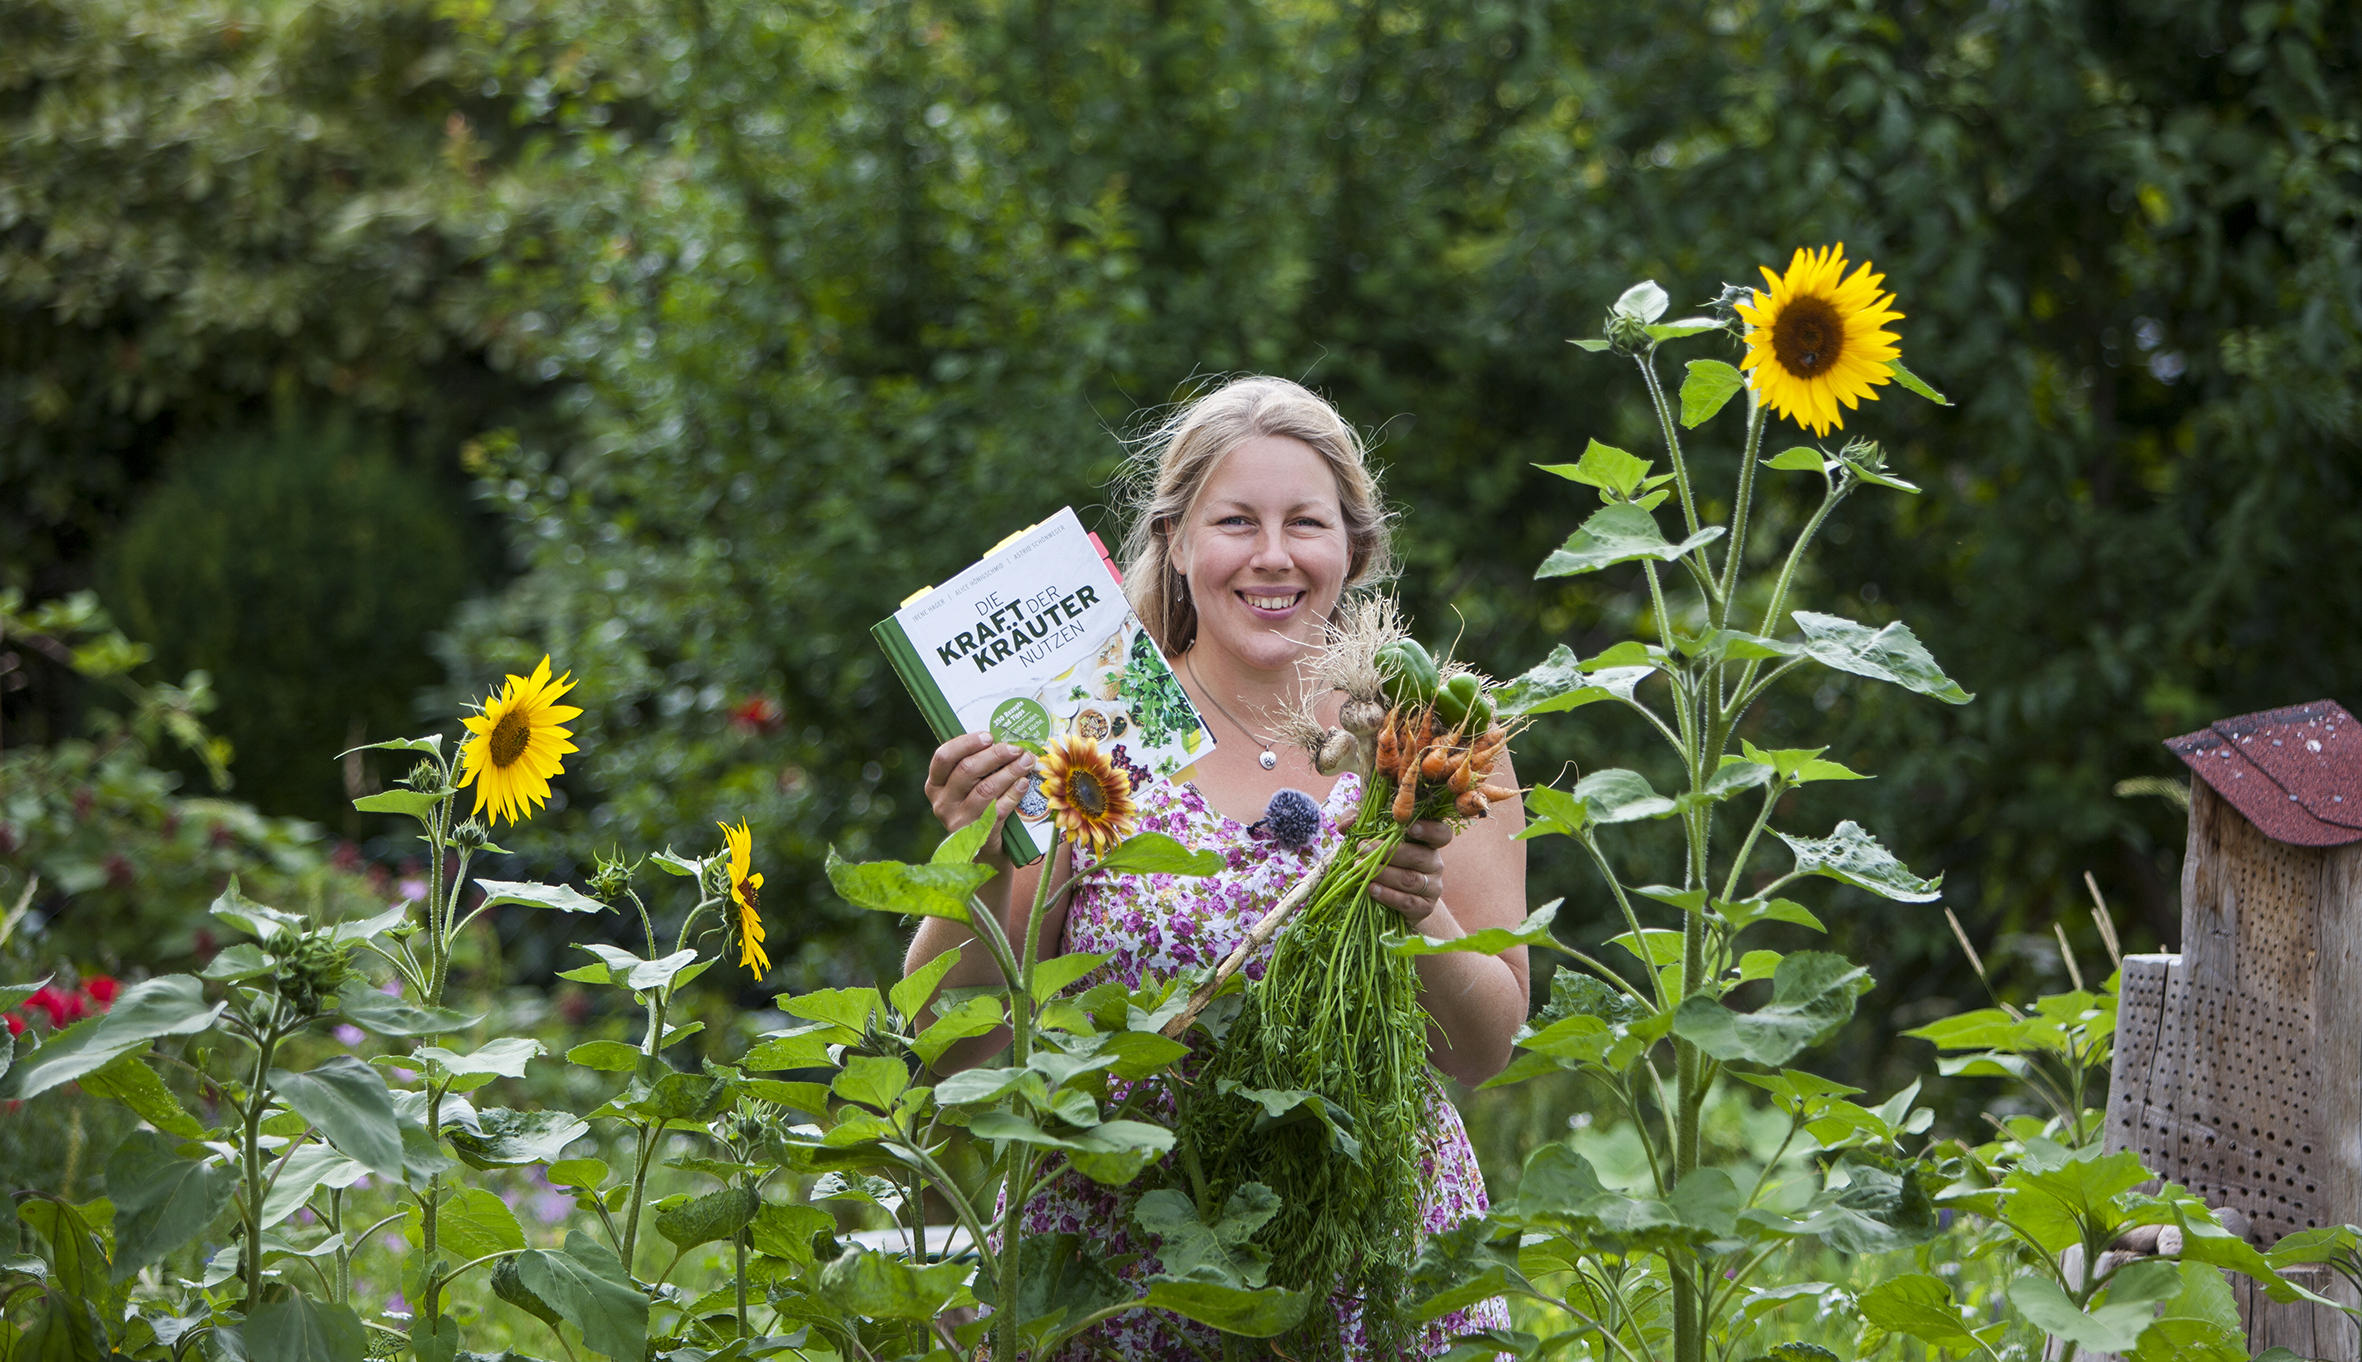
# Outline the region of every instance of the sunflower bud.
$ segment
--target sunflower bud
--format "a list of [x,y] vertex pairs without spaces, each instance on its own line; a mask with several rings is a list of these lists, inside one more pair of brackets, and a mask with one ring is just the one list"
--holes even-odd
[[482,823],[471,817],[458,824],[453,830],[451,836],[452,842],[467,851],[473,851],[482,848],[489,840],[488,831]]
[[414,765],[411,771],[401,779],[401,783],[413,791],[433,795],[439,795],[446,792],[444,773],[440,765],[434,762],[422,759]]
[[1616,353],[1629,355],[1646,351],[1653,343],[1646,330],[1646,323],[1640,317],[1612,307],[1607,314],[1603,329],[1611,349]]
[[351,973],[347,960],[351,947],[349,943],[337,943],[329,934],[282,932],[270,942],[271,953],[278,959],[272,982],[282,999],[302,1018],[317,1016]]
[[622,896],[628,887],[637,863],[610,853],[599,857],[589,883],[590,896],[603,901],[611,901]]

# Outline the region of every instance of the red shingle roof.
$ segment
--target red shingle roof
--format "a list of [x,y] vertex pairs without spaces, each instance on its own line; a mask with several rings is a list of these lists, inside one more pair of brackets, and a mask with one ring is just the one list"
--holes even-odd
[[2223,719],[2198,732],[2168,740],[2167,747],[2270,838],[2295,845],[2333,846],[2362,840],[2362,724],[2333,700],[2320,701]]

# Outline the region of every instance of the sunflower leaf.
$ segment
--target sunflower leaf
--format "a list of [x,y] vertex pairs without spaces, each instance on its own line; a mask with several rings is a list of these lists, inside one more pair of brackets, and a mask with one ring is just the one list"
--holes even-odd
[[1718,412],[1743,385],[1742,375],[1735,367],[1717,360],[1694,360],[1686,365],[1687,375],[1680,389],[1681,423],[1685,428],[1695,428]]
[[1952,405],[1946,397],[1926,383],[1904,366],[1900,359],[1890,360],[1888,366],[1896,381],[1908,390],[1940,405]]
[[1652,462],[1592,439],[1576,464],[1536,464],[1538,468],[1575,482],[1613,493],[1616,499],[1629,500],[1646,478]]
[[1859,623],[1834,616],[1798,610],[1791,616],[1805,636],[1803,653],[1837,670],[1895,684],[1950,704],[1967,704],[1974,698],[1947,676],[1906,624],[1896,621],[1875,630]]
[[1603,507],[1584,522],[1536,572],[1536,578],[1575,575],[1626,562],[1649,559],[1671,562],[1725,534],[1723,526],[1709,526],[1677,544],[1665,540],[1651,513],[1635,505],[1619,504]]
[[1645,280],[1628,288],[1613,305],[1612,310],[1645,324],[1653,322],[1667,310],[1670,301],[1667,292],[1653,280]]
[[387,790],[375,794],[367,795],[352,801],[352,806],[356,811],[404,814],[426,821],[445,796],[409,790]]
[[1827,465],[1824,455],[1818,450],[1807,446],[1795,446],[1763,462],[1764,466],[1781,471],[1802,471],[1825,472]]
[[608,910],[606,905],[564,885],[478,879],[474,882],[487,896],[482,906],[486,908],[509,904],[549,908],[568,913],[598,913]]
[[338,754],[338,760],[358,752],[373,750],[406,751],[421,751],[438,756],[441,752],[442,735],[437,734],[421,738],[395,739],[361,745]]
[[1609,343],[1603,339],[1583,338],[1585,339],[1571,339],[1567,342],[1594,353],[1602,352],[1608,349]]
[[1684,337],[1723,328],[1725,324],[1712,317],[1695,316],[1668,323],[1652,324],[1645,327],[1644,331],[1651,339],[1659,341]]

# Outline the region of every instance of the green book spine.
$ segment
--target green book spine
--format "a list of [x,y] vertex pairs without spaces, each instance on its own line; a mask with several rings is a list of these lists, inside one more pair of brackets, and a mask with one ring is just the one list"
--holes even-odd
[[[940,742],[963,733],[958,718],[933,681],[898,621],[892,615],[874,626],[872,631],[894,670],[923,713]],[[1011,813],[1003,829],[1003,846],[1016,865],[1028,865],[1041,858],[1042,852],[1019,816]]]

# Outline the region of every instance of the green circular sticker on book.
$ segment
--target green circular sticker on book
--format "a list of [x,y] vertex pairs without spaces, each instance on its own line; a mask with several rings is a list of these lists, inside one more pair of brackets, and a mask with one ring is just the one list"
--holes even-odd
[[997,742],[1041,747],[1047,743],[1051,732],[1051,721],[1048,712],[1036,701],[1026,698],[1015,698],[1004,702],[993,711],[989,725],[989,735]]

